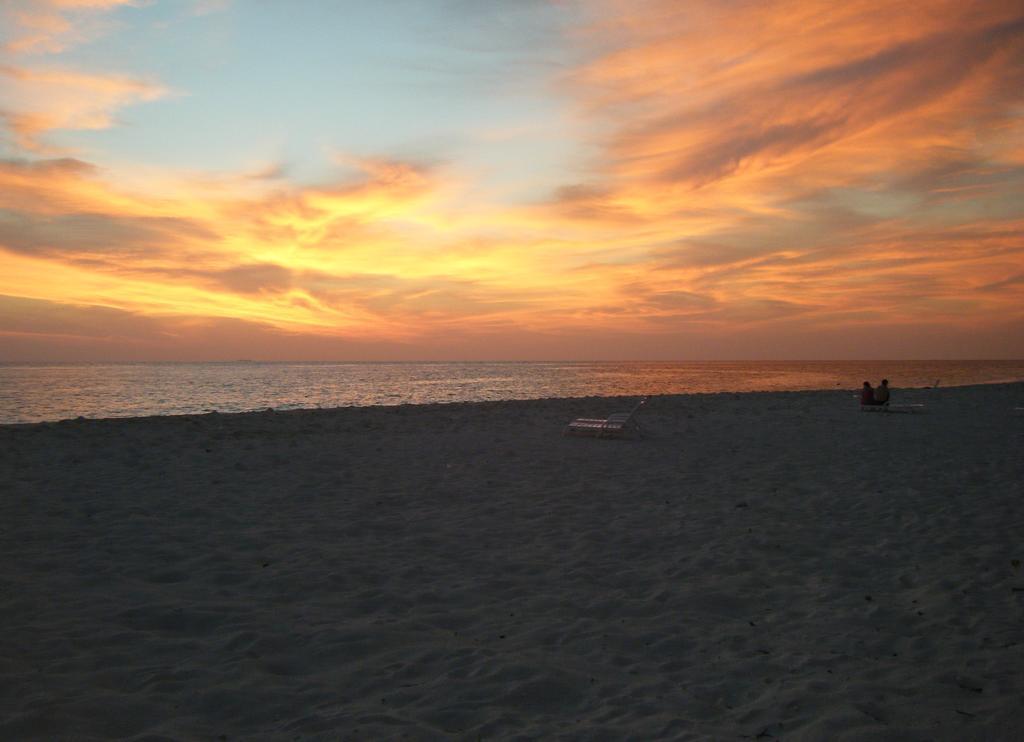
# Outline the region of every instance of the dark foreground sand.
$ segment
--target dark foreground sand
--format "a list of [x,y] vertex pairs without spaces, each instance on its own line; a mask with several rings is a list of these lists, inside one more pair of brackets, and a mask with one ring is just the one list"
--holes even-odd
[[645,440],[612,441],[560,437],[567,419],[615,412],[630,400],[592,399],[83,421],[0,428],[0,739],[268,740],[315,739],[558,739],[1017,740],[1024,733],[1024,437],[1024,384],[906,392],[900,401],[924,401],[926,415],[859,413],[851,391],[655,397],[644,414]]

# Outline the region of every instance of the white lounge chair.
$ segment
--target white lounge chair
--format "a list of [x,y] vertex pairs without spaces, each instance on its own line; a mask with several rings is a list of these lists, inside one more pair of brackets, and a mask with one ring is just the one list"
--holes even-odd
[[909,404],[892,404],[887,403],[879,405],[873,405],[861,404],[860,408],[862,412],[904,413],[919,413],[924,412],[924,404],[919,403]]
[[636,414],[646,402],[646,398],[639,401],[630,411],[613,413],[604,419],[586,418],[579,418],[570,422],[563,431],[563,435],[587,435],[597,437],[622,437],[632,429],[639,435],[643,435],[639,424],[635,419]]

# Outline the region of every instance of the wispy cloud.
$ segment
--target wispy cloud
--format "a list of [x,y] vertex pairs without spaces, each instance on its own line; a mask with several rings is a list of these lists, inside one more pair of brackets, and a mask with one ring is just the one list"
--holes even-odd
[[166,95],[168,90],[157,83],[115,75],[89,74],[58,69],[24,68],[0,65],[0,77],[5,93],[4,107],[0,113],[14,137],[16,144],[25,150],[46,153],[60,150],[42,140],[42,135],[55,130],[82,129],[102,129],[110,127],[118,110],[132,103],[156,100]]
[[63,130],[94,130],[112,127],[119,110],[134,103],[152,101],[167,95],[169,91],[160,83],[118,73],[89,72],[52,62],[74,46],[98,40],[109,30],[109,14],[118,8],[138,4],[133,0],[10,0],[0,10],[5,31],[1,36],[4,54],[14,62],[0,63],[0,130],[5,129],[16,150],[52,155],[64,150],[45,139],[48,133]]
[[3,47],[8,53],[51,54],[62,52],[73,46],[93,39],[102,32],[101,14],[117,7],[135,4],[136,0],[7,0],[0,12],[0,16],[9,30]]
[[[632,294],[657,296],[669,286],[715,300],[715,308],[700,315],[724,332],[739,325],[784,320],[793,331],[812,324],[884,323],[888,321],[976,323],[993,311],[1022,315],[1015,282],[996,284],[1005,291],[998,298],[974,296],[982,277],[1020,271],[1024,248],[1017,235],[1024,209],[1011,203],[1024,185],[1024,171],[1007,133],[1019,131],[1024,115],[1024,16],[1018,3],[921,3],[906,7],[864,0],[845,4],[772,2],[606,3],[600,16],[577,37],[595,51],[591,62],[565,79],[566,90],[577,97],[580,115],[591,122],[598,151],[590,181],[564,187],[550,199],[550,215],[582,227],[599,221],[622,247],[603,261],[611,275],[624,275],[620,263],[629,255]],[[680,327],[694,317],[679,313]]]
[[193,0],[193,7],[192,12],[196,15],[203,16],[226,11],[231,6],[231,0]]
[[[329,333],[399,337],[415,330],[418,322],[441,323],[508,302],[480,289],[477,280],[466,278],[458,265],[471,260],[461,248],[449,249],[434,233],[431,198],[445,189],[439,175],[405,163],[383,160],[361,160],[359,178],[313,187],[283,187],[242,175],[233,180],[166,183],[160,196],[121,192],[105,181],[95,169],[75,159],[0,162],[0,196],[7,208],[0,210],[0,249],[6,250],[11,271],[0,281],[0,292],[80,303],[94,301],[98,285],[109,289],[102,300],[109,306],[153,312],[177,311],[262,321],[281,328],[313,328]],[[26,278],[43,261],[52,266],[51,283],[33,288]]]

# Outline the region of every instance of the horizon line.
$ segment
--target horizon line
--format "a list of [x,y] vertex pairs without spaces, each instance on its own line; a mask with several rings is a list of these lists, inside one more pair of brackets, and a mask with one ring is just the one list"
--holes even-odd
[[810,363],[903,363],[942,362],[1013,362],[1024,363],[1024,358],[1008,357],[990,358],[976,357],[951,357],[947,358],[713,358],[691,359],[646,359],[642,358],[622,359],[595,358],[591,359],[563,359],[551,358],[529,359],[244,359],[116,359],[98,360],[64,359],[0,360],[0,365],[23,365],[68,364],[91,365],[114,364],[483,364],[576,363]]

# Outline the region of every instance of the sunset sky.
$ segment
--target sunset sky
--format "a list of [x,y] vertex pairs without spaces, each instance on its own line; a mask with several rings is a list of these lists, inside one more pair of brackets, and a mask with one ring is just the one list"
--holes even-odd
[[736,0],[388,0],[4,0],[0,5],[0,360],[370,360],[1024,358],[1024,6],[1014,1]]

